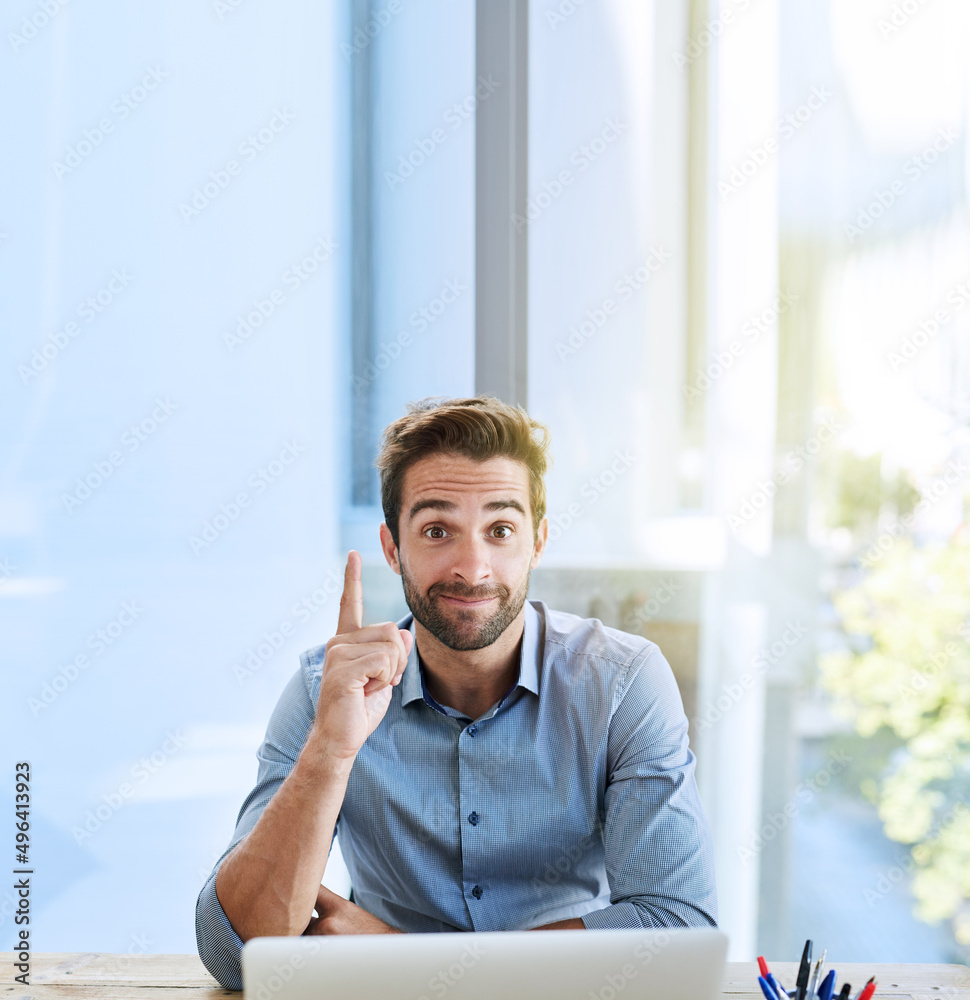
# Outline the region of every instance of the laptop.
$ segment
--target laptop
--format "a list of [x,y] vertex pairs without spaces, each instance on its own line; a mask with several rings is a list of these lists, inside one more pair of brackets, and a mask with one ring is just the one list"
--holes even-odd
[[574,931],[570,930],[251,938],[244,946],[241,955],[245,1000],[465,1000],[634,1000],[651,997],[660,1000],[716,1000],[720,999],[728,936],[714,928]]

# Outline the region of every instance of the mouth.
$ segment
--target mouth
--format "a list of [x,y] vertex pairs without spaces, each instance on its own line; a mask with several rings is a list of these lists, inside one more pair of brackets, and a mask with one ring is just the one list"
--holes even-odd
[[484,607],[498,598],[493,597],[480,600],[467,600],[445,595],[439,595],[444,601],[458,607],[469,608]]

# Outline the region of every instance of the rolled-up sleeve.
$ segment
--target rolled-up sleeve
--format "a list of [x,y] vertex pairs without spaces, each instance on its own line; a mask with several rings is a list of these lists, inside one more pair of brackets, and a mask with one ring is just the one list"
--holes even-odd
[[694,777],[695,758],[688,744],[687,721],[673,672],[657,646],[651,643],[643,655],[631,665],[625,685],[620,684],[620,701],[610,720],[603,834],[606,870],[612,904],[581,917],[587,929],[658,927],[716,926],[717,909],[711,836]]
[[205,966],[224,988],[242,990],[241,956],[243,943],[228,919],[217,896],[215,885],[219,867],[236,845],[253,829],[266,806],[292,769],[305,742],[314,717],[314,708],[300,669],[286,685],[271,716],[263,742],[257,751],[258,767],[256,784],[245,800],[240,810],[230,844],[215,864],[197,899],[195,918],[198,952]]

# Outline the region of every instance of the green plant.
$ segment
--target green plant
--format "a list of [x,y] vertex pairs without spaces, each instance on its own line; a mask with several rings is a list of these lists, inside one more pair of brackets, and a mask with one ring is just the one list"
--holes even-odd
[[927,923],[951,918],[957,941],[970,945],[970,530],[964,529],[945,544],[933,543],[918,548],[909,537],[900,537],[858,584],[833,596],[851,647],[819,658],[822,683],[834,697],[836,711],[852,720],[861,737],[892,734],[899,742],[880,777],[866,789],[877,805],[887,837],[911,845],[916,915]]

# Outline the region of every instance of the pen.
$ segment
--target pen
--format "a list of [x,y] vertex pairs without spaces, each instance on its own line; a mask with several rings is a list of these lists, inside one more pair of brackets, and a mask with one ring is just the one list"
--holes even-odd
[[787,992],[777,979],[774,974],[769,972],[767,977],[766,977],[769,983],[775,990],[779,1000],[789,1000],[789,996]]
[[831,1000],[835,984],[835,970],[831,969],[824,978],[818,992],[819,1000]]
[[876,986],[873,975],[866,984],[859,996],[859,1000],[870,1000],[870,999],[875,991]]
[[809,992],[817,995],[819,990],[822,977],[822,973],[821,971],[825,964],[827,956],[827,949],[823,949],[823,951],[816,968],[815,974]]
[[848,983],[844,983],[837,1000],[850,1000],[851,989],[851,985]]
[[787,993],[778,981],[775,976],[771,973],[764,956],[758,956],[757,960],[761,976],[765,979],[772,989],[778,1000],[790,1000]]
[[821,969],[827,954],[827,950],[823,950],[822,956],[816,963],[814,969],[810,975],[806,994],[810,997],[816,995],[821,975]]
[[775,994],[765,978],[762,976],[758,976],[758,981],[766,1000],[776,1000]]
[[808,939],[805,944],[797,976],[795,996],[796,1000],[806,1000],[806,990],[811,966],[812,946],[812,940]]

